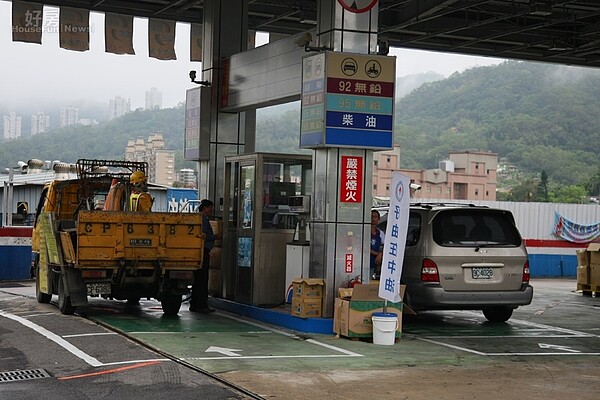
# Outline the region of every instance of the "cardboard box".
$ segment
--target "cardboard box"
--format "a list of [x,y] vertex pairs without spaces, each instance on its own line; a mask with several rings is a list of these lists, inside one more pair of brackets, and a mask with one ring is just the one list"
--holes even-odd
[[[383,312],[384,300],[378,296],[379,289],[379,285],[371,284],[362,284],[354,286],[350,299],[336,298],[335,302],[334,317],[334,332],[339,335],[348,337],[371,338],[373,334],[372,315],[375,312]],[[398,327],[395,336],[400,338],[402,330],[402,316],[403,306],[402,302],[394,303],[387,302],[387,313],[396,313],[398,316]],[[401,298],[404,295],[405,285],[401,285]]]
[[[213,234],[217,235],[223,232],[222,224],[222,220],[210,220],[210,224],[213,231]],[[222,240],[215,240],[215,247],[222,247]]]
[[578,266],[589,266],[590,262],[589,252],[585,249],[580,249],[582,250],[576,250],[576,253],[578,261]]
[[590,283],[590,267],[586,265],[586,266],[579,265],[577,268],[577,284],[589,285]]
[[596,265],[600,266],[600,243],[592,243],[588,245],[587,251],[589,255],[589,266]]
[[298,317],[305,318],[317,318],[321,317],[322,313],[322,298],[311,298],[303,299],[294,297],[292,300],[292,310],[291,314]]
[[351,288],[339,288],[338,291],[338,297],[344,299],[350,299],[352,295],[353,289]]
[[292,281],[293,299],[322,299],[323,296],[324,282],[322,279],[297,278]]
[[592,286],[600,286],[600,265],[598,264],[593,264],[589,266],[589,284]]
[[[590,243],[588,246],[587,251],[589,258],[589,268],[587,271],[588,278],[587,279],[587,284],[594,286],[600,286],[600,243]],[[584,277],[584,271],[580,271],[578,267],[577,273],[578,279],[578,283],[580,283],[580,272],[582,280]]]

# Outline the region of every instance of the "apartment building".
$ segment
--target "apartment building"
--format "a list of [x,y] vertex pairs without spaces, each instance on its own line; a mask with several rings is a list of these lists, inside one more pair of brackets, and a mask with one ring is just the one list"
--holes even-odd
[[145,109],[147,110],[158,109],[162,109],[162,92],[153,86],[150,90],[145,92]]
[[67,107],[60,107],[60,127],[63,127],[77,125],[79,122],[79,109],[76,107],[69,106]]
[[119,96],[117,96],[109,100],[109,119],[112,119],[120,117],[131,111],[131,105],[130,100]]
[[184,188],[197,188],[197,179],[194,169],[184,168],[179,171],[179,175],[178,180],[182,184]]
[[397,171],[409,177],[411,181],[420,186],[420,190],[413,192],[412,197],[416,199],[422,198],[475,200],[496,201],[498,154],[479,150],[453,151],[448,153],[448,158],[439,162],[438,168],[433,169],[413,170],[400,168],[400,148],[395,146],[393,150],[378,152],[374,152],[373,185],[373,197],[378,198],[389,198],[392,171]]
[[4,115],[4,125],[3,127],[4,131],[3,136],[5,140],[12,140],[21,137],[21,126],[22,128],[21,120],[21,116],[17,116],[15,112],[9,112],[8,116]]
[[34,136],[38,134],[43,133],[48,131],[50,127],[50,116],[40,111],[39,113],[31,115],[31,136]]
[[174,159],[175,151],[166,149],[166,145],[161,132],[150,134],[147,141],[140,137],[136,139],[130,139],[125,149],[125,159],[128,161],[139,161],[148,163],[148,172],[147,170],[148,181],[157,184],[168,186],[172,186],[176,178],[175,169],[175,161]]

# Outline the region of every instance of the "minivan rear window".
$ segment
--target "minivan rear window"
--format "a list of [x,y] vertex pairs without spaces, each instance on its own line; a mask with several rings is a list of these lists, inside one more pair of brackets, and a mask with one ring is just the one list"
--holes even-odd
[[418,242],[420,237],[421,217],[422,216],[417,213],[410,212],[409,216],[409,220],[407,233],[406,246],[414,246]]
[[[416,245],[420,238],[421,232],[421,215],[415,212],[410,212],[409,217],[408,229],[407,230],[406,246],[412,246]],[[377,227],[386,233],[387,225],[387,219],[388,213],[382,216],[380,222]]]
[[433,240],[439,245],[444,246],[505,246],[516,247],[521,245],[521,237],[513,221],[512,214],[501,210],[479,209],[457,209],[438,212],[432,223]]

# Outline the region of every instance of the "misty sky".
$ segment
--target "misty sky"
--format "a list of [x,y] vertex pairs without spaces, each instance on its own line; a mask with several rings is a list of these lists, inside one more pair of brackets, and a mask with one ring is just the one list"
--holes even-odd
[[[177,22],[175,50],[178,60],[163,61],[148,57],[147,33],[147,18],[134,18],[134,43],[135,55],[117,55],[104,52],[104,15],[100,13],[90,13],[90,50],[85,52],[72,51],[59,48],[58,33],[42,33],[42,45],[18,42],[12,42],[12,32],[11,1],[0,0],[0,43],[1,59],[0,88],[2,95],[0,103],[7,106],[24,104],[32,99],[53,101],[94,100],[108,103],[109,99],[118,96],[131,99],[131,109],[144,107],[146,91],[155,86],[163,95],[163,107],[172,107],[185,100],[185,90],[193,87],[188,76],[190,70],[201,71],[201,63],[189,61],[189,24]],[[499,59],[397,49],[391,49],[390,55],[397,55],[397,77],[431,71],[447,76],[472,67],[496,64],[503,61]],[[45,6],[44,13],[57,15],[57,8]],[[257,39],[257,45],[266,41],[266,35],[260,35]]]

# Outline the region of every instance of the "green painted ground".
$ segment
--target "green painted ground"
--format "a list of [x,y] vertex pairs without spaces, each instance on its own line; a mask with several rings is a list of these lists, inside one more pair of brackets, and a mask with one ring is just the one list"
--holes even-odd
[[182,308],[178,317],[172,318],[163,317],[159,307],[142,302],[140,306],[129,310],[121,309],[115,312],[96,312],[92,309],[87,316],[108,325],[169,354],[198,366],[207,371],[217,373],[232,370],[274,371],[325,371],[337,368],[356,369],[383,369],[393,366],[427,365],[431,364],[454,365],[481,363],[489,363],[487,359],[450,348],[433,345],[427,342],[414,339],[410,332],[424,329],[434,335],[436,330],[425,327],[405,327],[405,335],[392,346],[375,345],[368,341],[351,340],[328,335],[294,333],[253,321],[245,321],[232,314],[221,312],[210,314],[193,314]]

